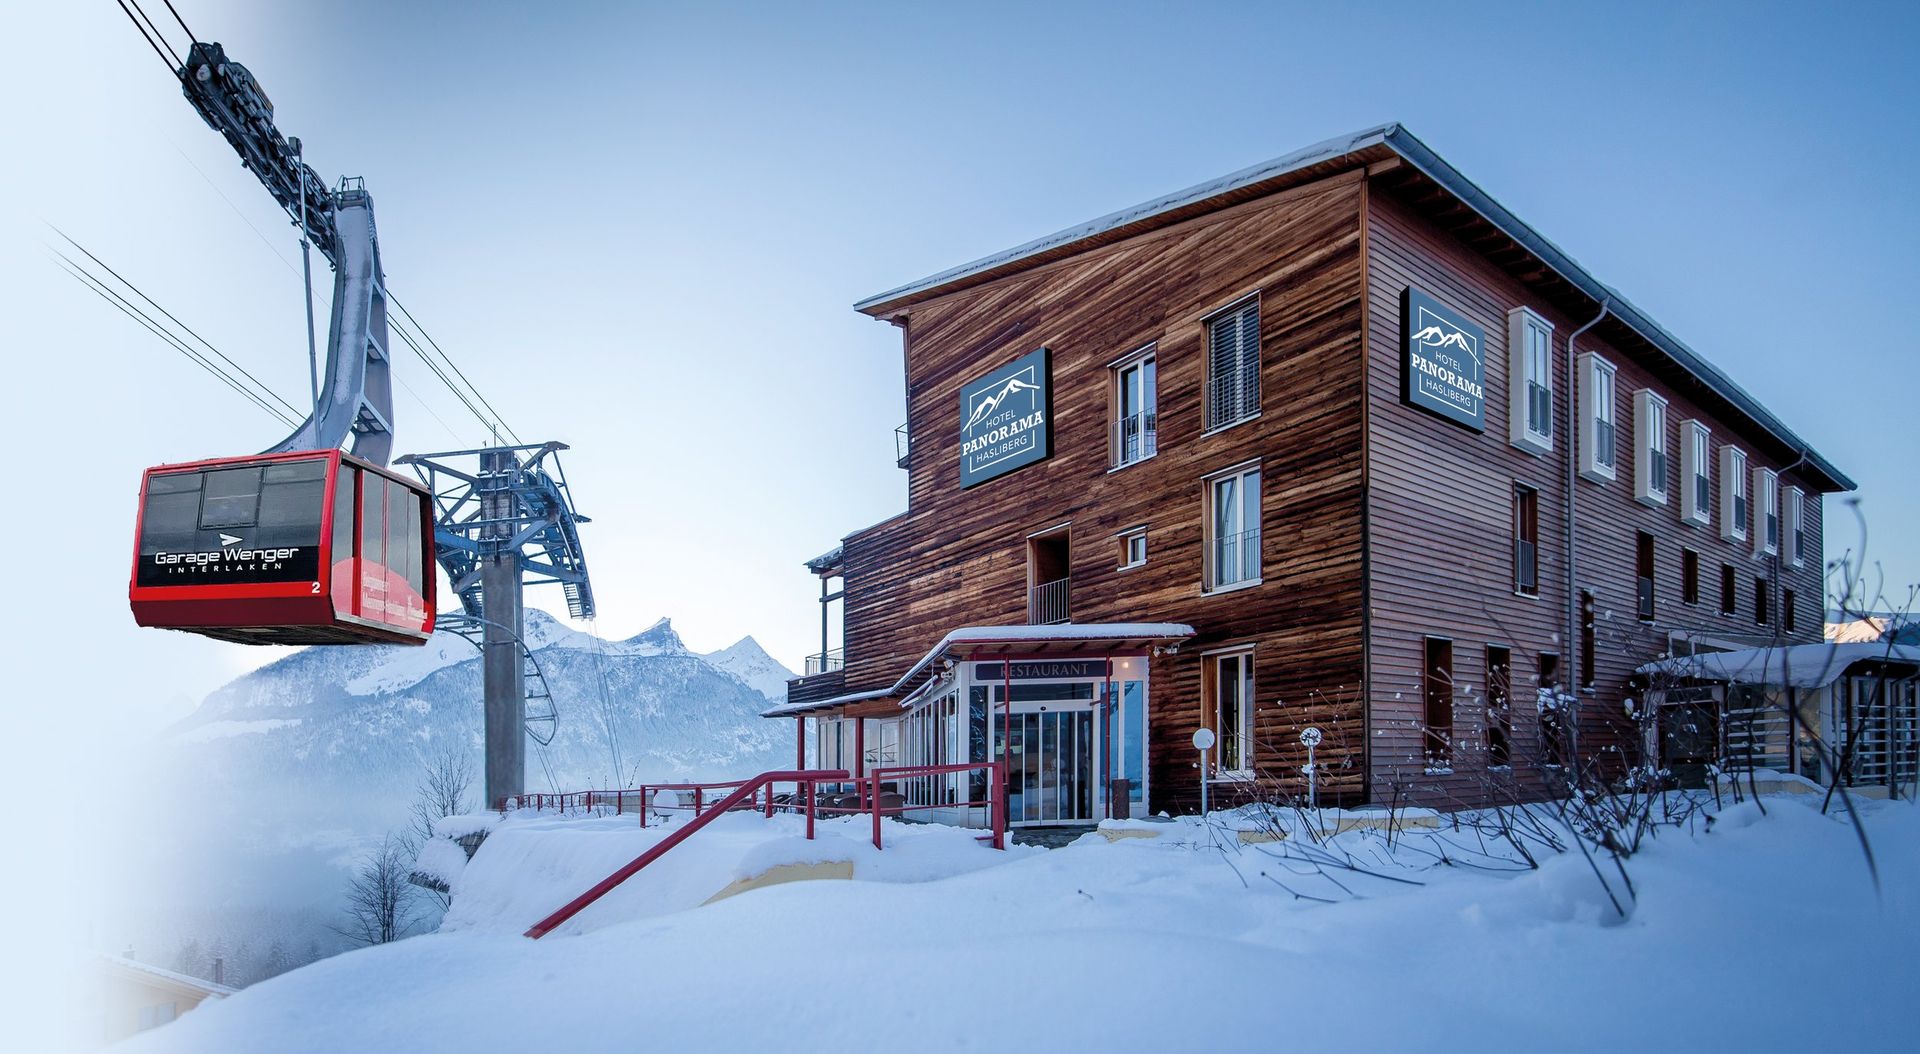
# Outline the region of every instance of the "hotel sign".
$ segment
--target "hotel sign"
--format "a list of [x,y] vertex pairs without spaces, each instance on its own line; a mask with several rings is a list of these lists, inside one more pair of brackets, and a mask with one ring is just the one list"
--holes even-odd
[[963,386],[960,401],[961,428],[959,438],[962,488],[973,486],[1051,456],[1049,350],[1042,347]]
[[1403,294],[1403,400],[1408,403],[1481,433],[1485,430],[1483,350],[1484,330],[1417,288],[1408,287]]

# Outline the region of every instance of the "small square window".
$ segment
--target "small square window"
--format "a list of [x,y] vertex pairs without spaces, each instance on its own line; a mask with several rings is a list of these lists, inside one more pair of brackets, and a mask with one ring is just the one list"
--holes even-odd
[[1121,533],[1118,537],[1120,553],[1120,569],[1128,569],[1144,565],[1147,561],[1147,541],[1145,528],[1138,528]]

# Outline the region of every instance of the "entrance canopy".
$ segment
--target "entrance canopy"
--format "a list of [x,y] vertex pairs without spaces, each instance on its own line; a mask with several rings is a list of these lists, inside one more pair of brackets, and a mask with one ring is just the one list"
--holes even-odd
[[960,627],[948,633],[893,686],[892,692],[905,702],[916,681],[929,675],[942,664],[981,658],[1047,658],[1107,656],[1129,652],[1142,653],[1154,647],[1174,647],[1196,633],[1190,625],[1171,623],[1070,623],[1064,624]]
[[1873,643],[1830,644],[1822,643],[1704,653],[1661,660],[1641,666],[1637,672],[1643,675],[1663,675],[1702,681],[1817,689],[1826,687],[1846,675],[1856,665],[1878,663],[1897,667],[1889,671],[1894,677],[1911,676],[1920,671],[1920,646]]

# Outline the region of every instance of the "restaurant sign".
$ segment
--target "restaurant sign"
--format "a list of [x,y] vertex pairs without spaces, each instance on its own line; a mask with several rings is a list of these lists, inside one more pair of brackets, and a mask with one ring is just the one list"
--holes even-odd
[[1408,287],[1403,295],[1403,401],[1477,431],[1485,431],[1483,350],[1485,332],[1478,326],[1417,288]]
[[1042,347],[963,386],[960,403],[962,426],[959,437],[962,487],[970,487],[1051,456],[1049,350]]

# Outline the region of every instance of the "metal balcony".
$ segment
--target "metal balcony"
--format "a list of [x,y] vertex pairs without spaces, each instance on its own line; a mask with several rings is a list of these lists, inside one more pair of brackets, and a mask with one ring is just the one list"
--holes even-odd
[[1154,456],[1157,450],[1156,414],[1152,412],[1143,412],[1112,422],[1111,434],[1112,467],[1117,468],[1132,464]]
[[1036,625],[1067,623],[1070,619],[1069,602],[1070,578],[1063,578],[1039,584],[1029,589],[1029,623]]
[[903,469],[909,468],[911,448],[908,425],[904,423],[895,429],[896,449],[896,465]]
[[808,655],[805,660],[804,676],[811,676],[843,670],[845,665],[844,649],[834,649],[826,652]]

